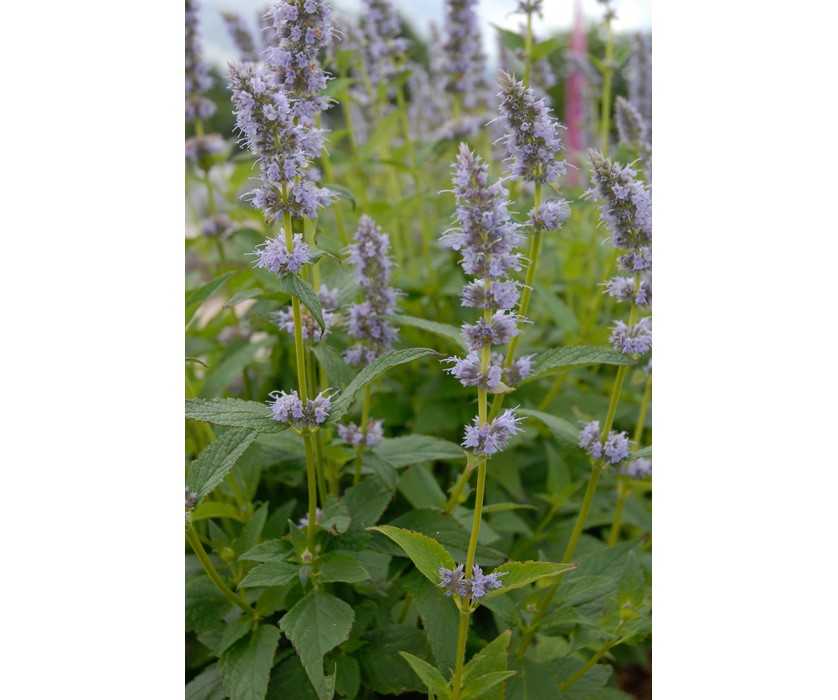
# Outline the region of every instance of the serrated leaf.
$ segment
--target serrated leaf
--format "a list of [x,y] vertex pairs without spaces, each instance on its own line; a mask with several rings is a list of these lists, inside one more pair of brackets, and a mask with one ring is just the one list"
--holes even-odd
[[632,550],[628,555],[618,584],[617,601],[622,613],[622,607],[629,606],[636,610],[641,607],[644,599],[645,579],[643,570],[634,552]]
[[321,329],[325,331],[325,323],[322,314],[322,307],[320,301],[312,286],[297,276],[290,273],[280,277],[280,286],[283,291],[296,298],[309,309],[312,315],[318,323]]
[[347,386],[352,379],[354,371],[343,359],[339,351],[333,347],[323,343],[312,345],[312,350],[329,379],[330,384],[341,389]]
[[353,609],[345,602],[327,593],[320,591],[312,591],[305,596],[281,619],[279,626],[289,639],[298,653],[308,676],[321,700],[331,700],[334,694],[335,676],[324,675],[323,660],[325,655],[348,638],[355,617]]
[[260,297],[264,295],[263,290],[254,288],[239,291],[232,295],[230,299],[224,304],[224,308],[230,308],[244,301]]
[[227,623],[222,634],[221,643],[218,654],[221,654],[251,631],[253,624],[253,620],[244,614]]
[[435,335],[448,339],[460,349],[464,352],[468,352],[468,347],[459,328],[455,326],[417,317],[407,315],[395,314],[385,317],[389,320],[403,326],[412,327],[427,331]]
[[279,631],[274,625],[263,625],[234,644],[221,655],[219,665],[223,681],[231,700],[264,700],[266,693],[275,651],[280,637]]
[[233,504],[214,501],[205,501],[195,508],[189,518],[191,522],[214,518],[228,518],[243,522],[243,517],[238,508]]
[[444,672],[452,674],[456,661],[456,654],[459,614],[455,606],[445,604],[444,592],[435,583],[431,583],[417,570],[404,577],[404,584],[422,621],[422,625],[438,667]]
[[531,55],[533,62],[538,61],[561,49],[563,45],[562,41],[554,37],[539,42],[532,47]]
[[525,38],[518,33],[504,28],[492,23],[492,25],[501,35],[504,45],[513,52],[519,49],[523,50],[525,43]]
[[188,325],[198,308],[207,300],[219,292],[237,272],[233,271],[224,274],[186,293],[186,323]]
[[[506,630],[474,656],[464,667],[462,680],[463,690],[463,700],[469,697],[478,698],[513,674],[515,672],[506,672],[508,652],[511,636],[511,630]],[[498,688],[496,692],[491,694],[494,700],[495,696],[503,698],[502,688]],[[501,677],[486,678],[486,676],[497,672],[505,674]]]
[[187,683],[185,689],[185,700],[225,700],[227,694],[223,687],[220,672],[217,665],[213,664]]
[[420,691],[423,686],[407,662],[398,653],[406,651],[420,658],[429,658],[428,645],[421,632],[413,626],[386,624],[377,626],[363,634],[361,640],[367,644],[355,655],[361,666],[365,687],[382,695],[399,695],[411,690]]
[[268,561],[257,566],[252,569],[239,584],[239,588],[245,588],[267,586],[279,586],[290,582],[295,579],[299,571],[299,566],[283,561]]
[[365,527],[375,524],[384,512],[393,496],[393,492],[376,476],[371,476],[361,481],[361,483],[347,490],[342,499],[350,513],[352,521],[356,527]]
[[421,533],[386,525],[366,529],[377,531],[394,541],[413,562],[419,571],[435,585],[439,582],[439,569],[443,567],[452,569],[456,566],[451,556],[444,547],[435,540]]
[[545,425],[561,447],[567,451],[579,454],[585,454],[578,445],[579,435],[579,428],[566,420],[543,412],[527,409],[517,409],[519,415],[532,417],[537,419]]
[[550,374],[559,369],[584,366],[595,364],[622,365],[629,366],[635,364],[635,360],[608,347],[582,346],[570,346],[572,347],[553,348],[537,355],[532,362],[531,372],[525,381],[528,382]]
[[[495,688],[504,681],[516,674],[516,671],[503,671],[499,672],[491,672],[472,680],[471,684],[467,687],[463,689],[462,700],[476,700],[486,698],[489,691]],[[502,692],[497,698],[503,698]]]
[[446,497],[430,469],[425,465],[415,465],[404,472],[399,479],[398,485],[399,490],[415,509],[441,509],[446,502]]
[[495,598],[511,590],[522,587],[544,577],[558,575],[577,568],[575,564],[528,561],[524,562],[510,561],[499,566],[491,573],[506,573],[501,579],[502,587],[494,590],[486,595],[485,599]]
[[270,407],[261,403],[232,398],[186,399],[186,418],[189,418],[218,425],[245,428],[261,433],[277,433],[289,429],[287,424],[273,420]]
[[246,342],[226,356],[216,365],[212,366],[204,383],[199,393],[199,398],[208,398],[218,396],[247,366],[261,349],[274,345],[277,341],[272,336],[255,342]]
[[437,355],[436,351],[426,348],[411,348],[388,352],[364,367],[361,371],[349,384],[332,404],[330,415],[325,425],[331,425],[340,420],[350,407],[357,392],[379,376],[396,366],[432,355]]
[[396,468],[412,465],[421,462],[437,460],[465,459],[466,454],[463,448],[454,443],[427,435],[407,435],[402,437],[384,439],[373,451],[380,457]]
[[257,436],[254,431],[237,428],[227,431],[218,437],[215,441],[205,448],[189,468],[186,484],[188,488],[196,493],[199,501],[216,487],[225,477],[241,456],[253,442]]
[[286,540],[272,539],[257,545],[239,556],[240,560],[263,562],[284,558],[289,552],[289,547]]
[[351,516],[346,504],[337,499],[333,496],[329,495],[318,523],[319,526],[333,534],[341,534],[346,532],[351,523]]
[[322,557],[320,565],[319,578],[321,582],[343,582],[352,583],[370,580],[370,574],[354,556],[344,552],[329,552]]
[[413,655],[406,652],[400,651],[399,653],[407,662],[429,690],[433,692],[439,700],[447,700],[451,695],[448,684],[440,671],[425,661]]

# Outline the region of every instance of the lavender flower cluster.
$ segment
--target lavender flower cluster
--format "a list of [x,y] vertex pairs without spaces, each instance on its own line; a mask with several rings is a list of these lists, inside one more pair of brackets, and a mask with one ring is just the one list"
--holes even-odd
[[239,52],[242,61],[247,62],[255,62],[259,60],[258,51],[252,33],[245,23],[243,18],[239,14],[234,12],[224,11],[221,15],[230,36]]
[[463,563],[452,569],[441,567],[438,572],[440,579],[438,586],[444,590],[447,598],[454,594],[465,601],[479,602],[490,591],[501,588],[503,584],[500,579],[505,573],[484,574],[481,568],[477,565],[473,565],[471,577],[465,578]]
[[[529,357],[504,371],[502,355],[492,354],[485,368],[478,352],[493,345],[503,345],[520,332],[518,324],[521,319],[509,312],[517,303],[519,296],[519,284],[508,277],[510,271],[521,269],[520,256],[516,250],[521,236],[508,211],[507,192],[498,181],[489,185],[487,164],[461,143],[452,178],[457,206],[456,213],[460,226],[446,232],[441,239],[442,246],[461,252],[461,264],[465,272],[479,278],[466,286],[461,294],[463,306],[482,309],[484,315],[475,324],[463,324],[461,331],[470,351],[465,358],[453,357],[444,360],[454,365],[446,370],[466,386],[473,386],[493,392],[500,388],[503,379],[521,381],[530,371]],[[490,456],[503,448],[517,431],[517,419],[510,410],[490,422],[481,424],[477,417],[474,426],[467,426],[463,446],[474,448],[475,454]]]
[[373,448],[380,444],[383,438],[383,420],[371,420],[367,422],[366,430],[354,423],[342,424],[337,426],[338,436],[345,442],[354,447],[362,447]]
[[445,92],[461,97],[463,106],[468,110],[472,110],[488,103],[487,97],[488,87],[484,77],[486,70],[486,57],[482,49],[482,39],[477,14],[475,10],[478,0],[446,0],[446,24],[447,38],[442,48],[445,59]]
[[350,305],[347,315],[346,325],[349,332],[358,342],[344,353],[345,362],[354,365],[367,364],[389,350],[399,333],[383,316],[395,313],[396,291],[391,285],[391,274],[393,263],[389,255],[390,245],[389,237],[368,215],[362,215],[352,243],[349,247],[349,262],[355,268],[357,281],[363,291],[364,301]]
[[583,425],[580,431],[579,446],[587,452],[592,457],[597,460],[603,460],[612,465],[621,462],[629,456],[629,442],[625,432],[610,431],[604,441],[602,436],[599,421],[595,420]]
[[185,87],[186,101],[185,118],[188,123],[209,118],[216,112],[216,104],[201,95],[212,86],[212,81],[202,57],[198,28],[198,3],[194,0],[185,0]]
[[644,458],[638,458],[620,466],[616,471],[621,474],[635,480],[642,480],[652,475],[652,464],[651,460]]
[[270,7],[266,16],[272,21],[275,45],[265,51],[265,62],[276,71],[278,82],[293,101],[293,115],[302,123],[311,125],[316,114],[326,109],[328,104],[319,94],[326,85],[329,76],[324,72],[318,59],[319,52],[330,45],[335,33],[333,11],[330,5],[320,0],[285,0]]
[[397,64],[409,46],[408,40],[400,36],[401,28],[395,9],[391,0],[363,0],[366,9],[364,31],[366,39],[366,53],[369,59],[368,64],[369,77],[374,85],[391,80],[398,74]]
[[313,250],[302,239],[302,234],[293,234],[290,247],[288,246],[284,229],[280,229],[279,234],[272,238],[267,239],[264,244],[256,249],[254,254],[258,256],[256,267],[268,270],[280,276],[298,273],[311,259]]
[[[602,201],[601,218],[610,233],[610,241],[613,246],[626,252],[617,259],[620,270],[633,273],[634,278],[618,276],[605,283],[605,293],[621,301],[629,301],[639,307],[651,307],[652,299],[651,263],[652,221],[651,195],[644,183],[635,177],[637,173],[628,166],[623,166],[592,150],[588,152],[593,166],[593,178],[594,188],[587,194],[595,195]],[[652,328],[651,317],[646,317],[630,325],[620,321],[616,322],[609,340],[619,352],[630,355],[639,355],[648,352],[652,346]]]
[[309,399],[304,402],[300,399],[296,391],[290,393],[273,391],[270,395],[274,400],[271,407],[273,419],[277,421],[287,423],[299,430],[306,429],[318,426],[327,420],[331,407],[330,394],[321,391],[315,399]]

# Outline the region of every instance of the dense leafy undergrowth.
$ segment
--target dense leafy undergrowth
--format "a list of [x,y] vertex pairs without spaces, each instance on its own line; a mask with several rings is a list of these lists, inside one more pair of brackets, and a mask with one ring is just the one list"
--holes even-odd
[[[458,700],[627,699],[614,671],[651,663],[651,150],[637,89],[616,99],[617,134],[612,127],[612,87],[625,66],[634,82],[642,80],[646,46],[612,41],[607,13],[605,55],[589,57],[582,46],[532,38],[539,3],[518,3],[530,29],[501,33],[503,72],[490,80],[473,46],[475,2],[449,2],[445,41],[429,48],[430,65],[415,61],[388,2],[369,0],[362,30],[318,0],[286,0],[270,9],[264,48],[234,16],[243,60],[229,66],[230,101],[213,105],[203,94],[209,86],[196,32],[196,7],[187,0],[187,195],[191,234],[187,237],[186,350],[186,693],[192,699],[431,697]],[[235,114],[239,138],[209,133],[213,110]],[[564,70],[551,84],[545,76],[552,65]]]

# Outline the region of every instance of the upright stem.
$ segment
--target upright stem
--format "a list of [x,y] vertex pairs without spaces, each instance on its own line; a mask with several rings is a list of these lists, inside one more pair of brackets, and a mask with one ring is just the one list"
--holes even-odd
[[524,51],[524,64],[523,83],[525,87],[529,87],[530,77],[533,63],[532,58],[532,45],[533,41],[532,22],[532,12],[527,12],[527,27]]
[[445,513],[450,514],[458,503],[461,494],[464,487],[468,482],[472,470],[469,470],[467,465],[462,472],[451,493],[451,495],[444,509]]
[[601,151],[603,155],[607,155],[609,142],[610,124],[612,80],[613,72],[613,42],[610,9],[608,9],[605,20],[607,33],[606,50],[604,63],[601,122]]
[[241,609],[255,618],[258,618],[258,613],[242,598],[234,593],[226,584],[221,577],[210,559],[193,527],[190,525],[186,532],[186,537],[192,548],[210,579],[214,584],[228,600]]
[[[367,431],[367,425],[369,421],[369,416],[371,397],[371,384],[368,383],[365,388],[364,400],[363,402],[361,422],[361,430],[364,437],[366,437]],[[363,444],[356,446],[356,451],[355,470],[353,478],[353,486],[360,483],[361,476]]]
[[452,700],[459,700],[460,696],[460,690],[464,660],[470,613],[460,609],[455,671],[453,681]]
[[312,437],[310,433],[306,431],[303,435],[306,455],[307,471],[308,505],[309,518],[307,535],[309,550],[313,549],[316,529],[317,490],[315,461],[313,452]]
[[480,529],[486,477],[486,466],[487,462],[484,458],[480,463],[478,467],[477,487],[472,531],[467,556],[465,568],[465,573],[466,577],[470,578],[475,556],[478,537]]

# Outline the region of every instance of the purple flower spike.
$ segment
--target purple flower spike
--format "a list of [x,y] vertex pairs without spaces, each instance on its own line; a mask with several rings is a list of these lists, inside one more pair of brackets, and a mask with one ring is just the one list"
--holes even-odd
[[491,318],[491,322],[487,322],[484,318],[480,318],[474,325],[462,324],[462,333],[471,351],[476,350],[486,345],[502,345],[508,343],[512,337],[520,334],[517,324],[518,317],[498,310]]
[[591,457],[597,460],[602,459],[611,464],[616,464],[626,459],[629,453],[629,442],[625,432],[611,431],[603,445],[599,422],[595,420],[582,426],[579,438],[579,446],[585,450]]
[[199,8],[196,0],[186,0],[185,5],[185,82],[186,104],[186,121],[191,122],[201,119],[207,119],[215,113],[216,106],[213,102],[202,96],[213,84],[206,65],[203,60],[198,29],[198,14]]
[[595,189],[590,191],[602,201],[601,218],[611,235],[611,242],[614,247],[622,249],[637,249],[650,246],[652,238],[652,211],[651,196],[645,185],[635,178],[636,172],[629,167],[613,162],[596,151],[590,149],[589,154],[594,169],[593,178]]
[[477,416],[474,420],[474,424],[466,427],[465,437],[462,443],[463,447],[472,447],[477,455],[491,456],[504,448],[511,437],[521,430],[517,425],[523,418],[515,416],[514,410],[507,409],[499,416],[489,423],[480,424]]
[[554,182],[567,171],[565,161],[556,161],[556,157],[563,147],[559,135],[560,124],[549,115],[549,110],[543,98],[536,99],[532,89],[524,87],[523,82],[517,81],[506,71],[501,70],[499,74],[500,98],[500,111],[507,132],[502,140],[512,161],[511,170],[514,175],[525,181],[540,183]]
[[446,30],[447,36],[442,48],[445,61],[442,71],[446,74],[445,91],[458,96],[468,111],[488,102],[488,86],[484,78],[486,67],[486,57],[482,49],[482,39],[477,14],[475,8],[479,0],[446,0]]
[[307,400],[305,406],[295,390],[290,393],[273,391],[270,395],[274,400],[272,407],[273,420],[288,423],[298,429],[309,428],[319,425],[326,421],[331,408],[330,395],[326,392],[322,392],[314,399]]
[[543,202],[539,207],[534,209],[529,212],[529,218],[528,222],[534,233],[540,233],[559,230],[570,215],[570,211],[568,203],[563,200]]
[[500,364],[490,363],[486,373],[482,373],[480,356],[475,352],[471,352],[464,358],[450,357],[441,361],[446,362],[452,362],[454,366],[445,370],[460,381],[463,386],[474,386],[492,391],[499,387],[502,377],[502,368]]

